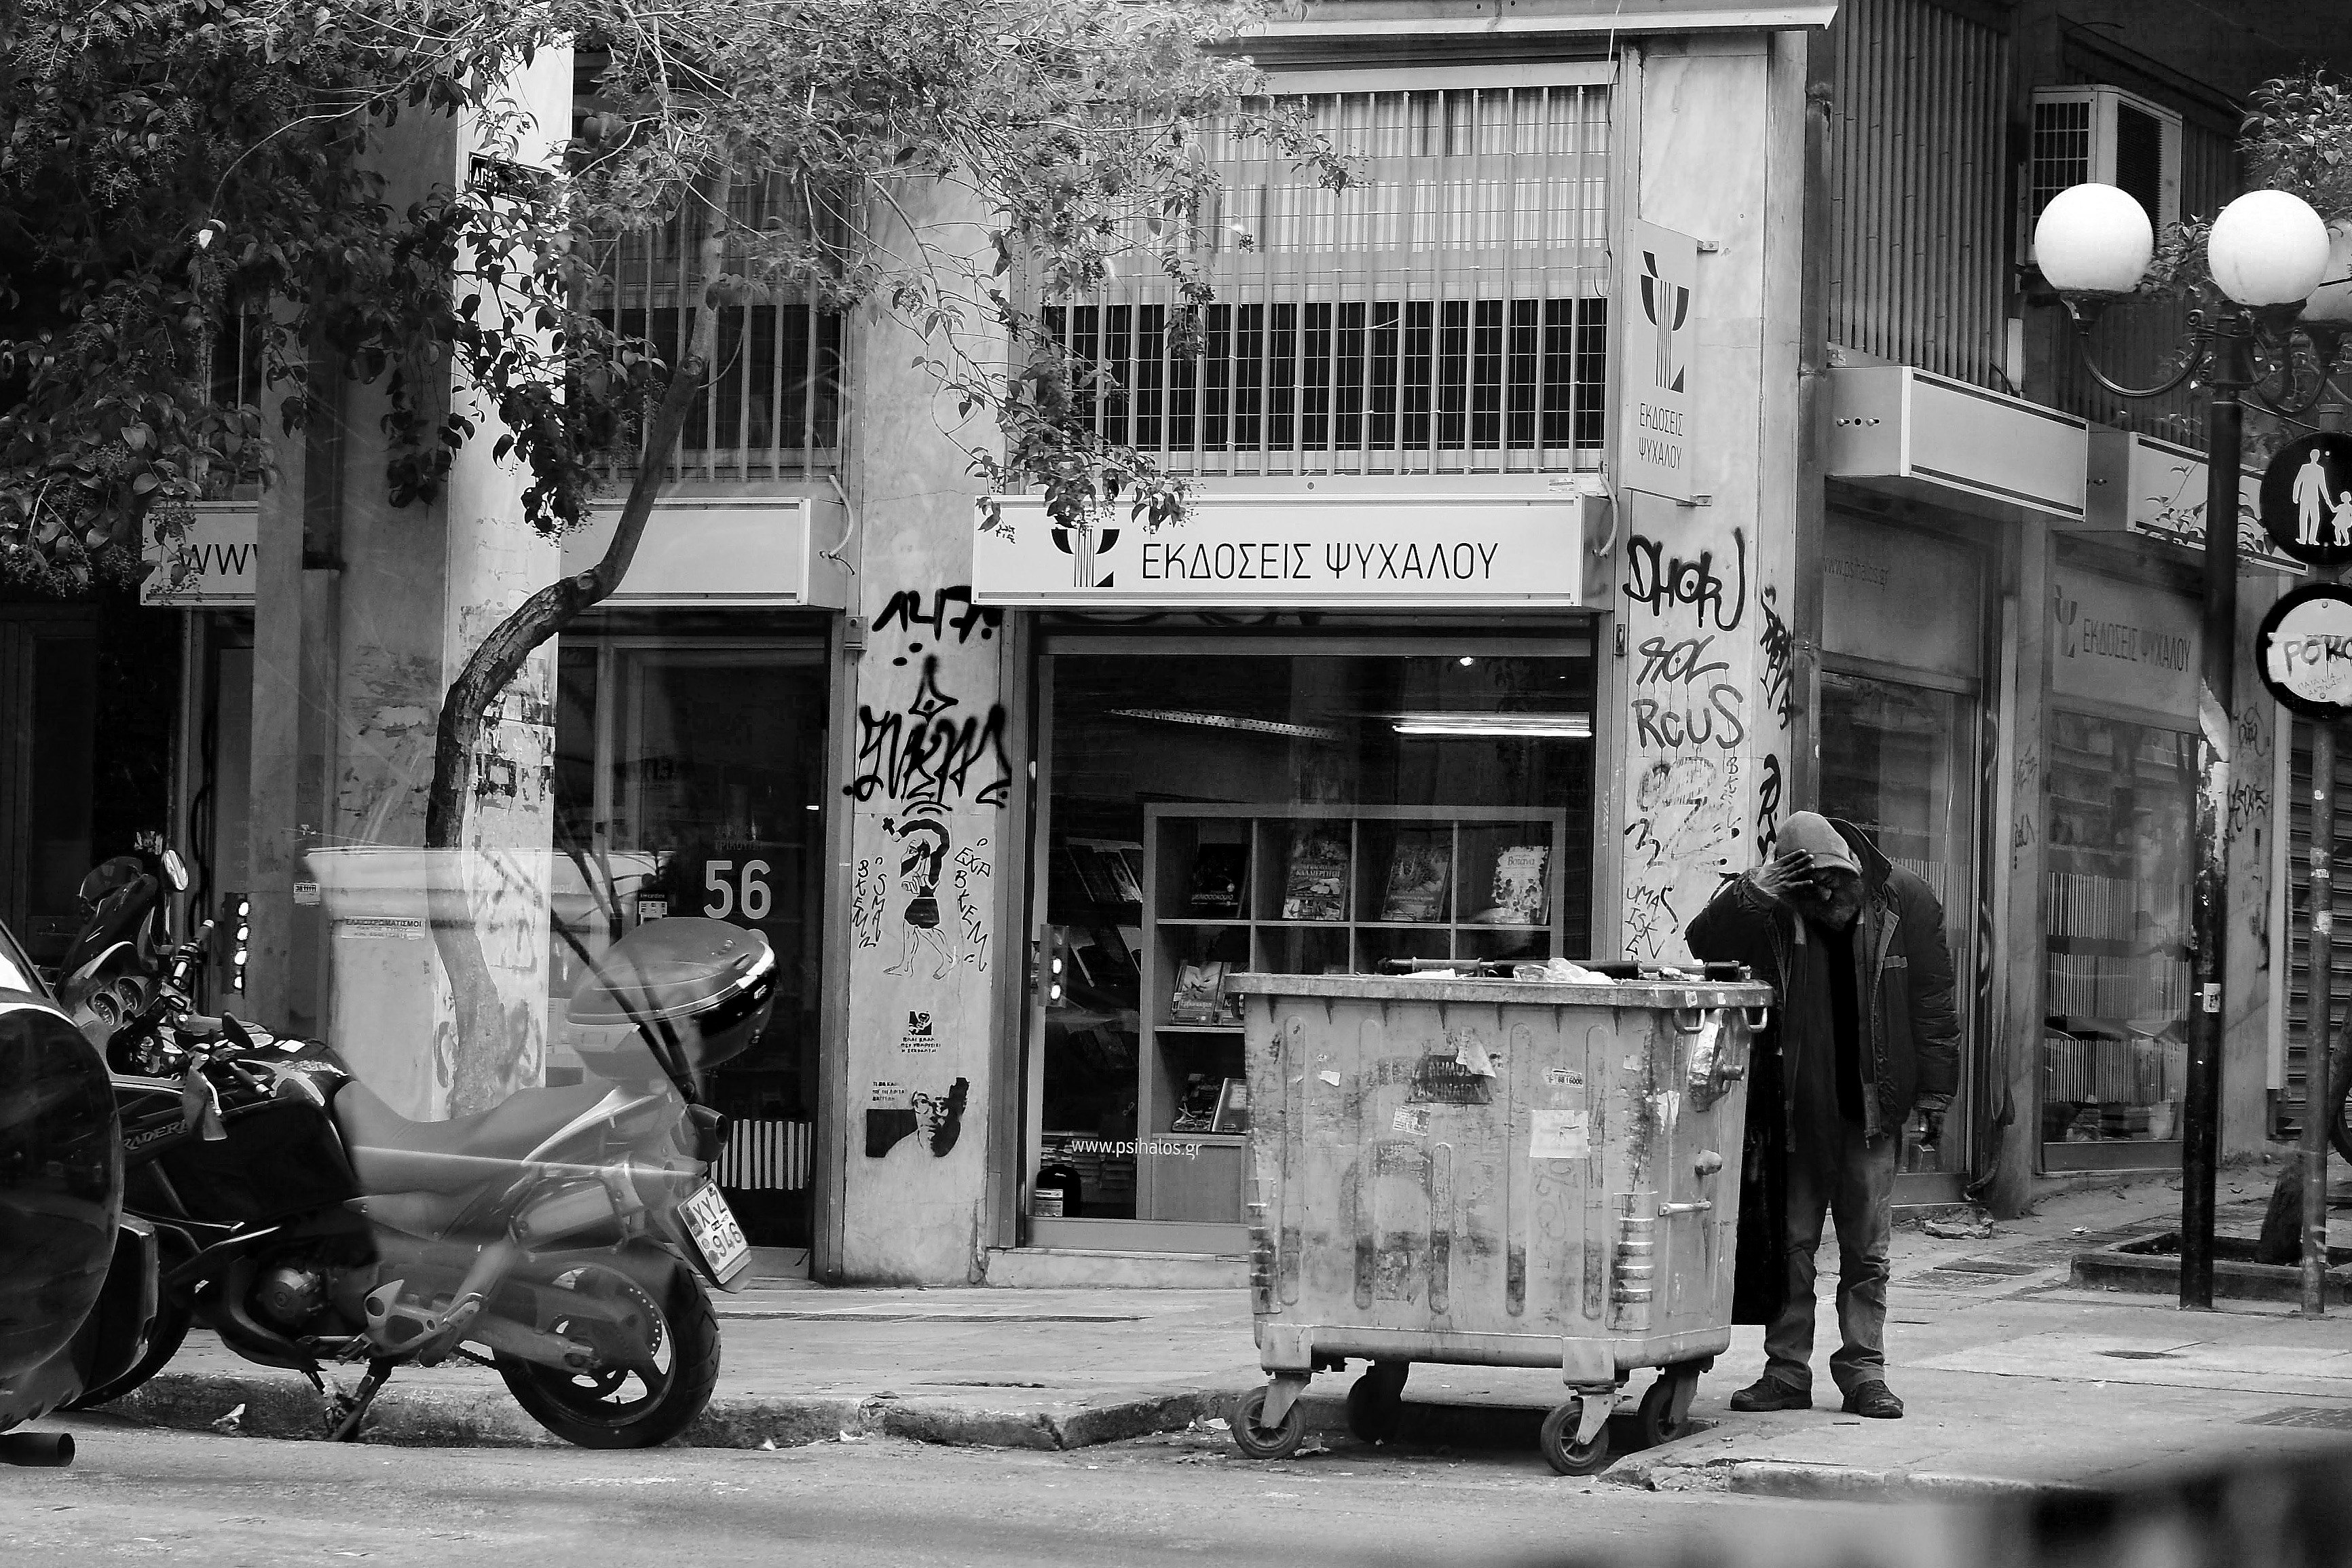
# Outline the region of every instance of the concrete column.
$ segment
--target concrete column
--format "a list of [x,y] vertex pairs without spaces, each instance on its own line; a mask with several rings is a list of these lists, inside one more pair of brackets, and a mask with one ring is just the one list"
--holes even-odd
[[[1020,873],[1008,844],[1012,764],[1005,744],[1002,613],[972,610],[969,591],[975,489],[959,438],[984,435],[912,360],[924,350],[918,339],[876,311],[862,315],[855,381],[857,431],[852,487],[865,541],[852,606],[869,625],[867,648],[853,667],[855,721],[843,739],[847,781],[841,804],[848,812],[846,1034],[828,1090],[838,1096],[846,1139],[838,1236],[820,1238],[819,1257],[837,1259],[830,1277],[858,1281],[952,1284],[976,1279],[988,1234],[989,1163],[1011,1154],[990,1147],[998,1053],[1020,1048],[993,1026],[998,985],[1017,983],[1026,956],[1000,931],[998,879]],[[908,187],[900,202],[918,223],[951,216],[929,187]]]
[[[502,1024],[459,1034],[425,921],[424,862],[413,857],[341,856],[336,851],[419,847],[439,702],[474,646],[513,605],[560,572],[560,549],[523,523],[520,466],[490,459],[498,426],[484,408],[464,408],[480,434],[461,449],[436,500],[394,508],[385,483],[384,387],[348,387],[334,419],[264,501],[257,563],[254,747],[254,1005],[263,1019],[321,1030],[370,1084],[408,1116],[438,1117],[494,1103],[513,1088],[540,1081],[544,1057],[553,647],[542,648],[509,689],[481,747],[463,864],[473,921],[497,987]],[[411,114],[384,138],[385,199],[396,209],[467,179],[479,131],[471,121]],[[569,124],[569,51],[546,51],[508,88],[555,135]],[[315,876],[325,890],[318,910],[295,901],[295,883]],[[325,997],[305,1007],[302,977],[323,969]]]
[[1689,374],[1696,399],[1694,485],[1708,502],[1687,506],[1643,494],[1622,493],[1620,582],[1609,601],[1623,630],[1621,656],[1601,673],[1602,696],[1625,715],[1615,812],[1621,824],[1621,907],[1603,911],[1594,947],[1606,950],[1613,926],[1628,958],[1687,963],[1682,931],[1721,882],[1763,857],[1787,811],[1795,719],[1791,511],[1798,504],[1798,386],[1804,157],[1802,37],[1782,35],[1654,43],[1642,56],[1635,140],[1620,153],[1635,160],[1635,216],[1696,237],[1704,245],[1689,321]]
[[[2231,930],[2225,955],[2221,1153],[2225,1157],[2268,1151],[2272,974],[2271,927],[2277,835],[2286,831],[2285,803],[2274,797],[2281,710],[2262,686],[2257,664],[2242,651],[2236,670],[2231,797],[2228,817],[2228,904]],[[2251,650],[2262,619],[2284,590],[2287,580],[2265,569],[2241,576],[2238,608],[2239,647]]]

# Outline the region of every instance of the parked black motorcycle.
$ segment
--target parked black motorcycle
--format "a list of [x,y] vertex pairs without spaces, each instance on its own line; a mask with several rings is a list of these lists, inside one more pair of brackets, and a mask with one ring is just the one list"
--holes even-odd
[[[158,1331],[137,1364],[83,1395],[76,1407],[118,1399],[164,1367],[194,1321],[248,1360],[302,1372],[320,1394],[330,1437],[355,1438],[368,1405],[394,1368],[460,1357],[495,1367],[521,1406],[552,1433],[584,1447],[627,1447],[656,1445],[683,1430],[706,1405],[719,1372],[718,1328],[702,1279],[727,1289],[750,1264],[749,1247],[707,1170],[724,1146],[725,1120],[699,1101],[704,1074],[755,1038],[774,1004],[777,960],[763,935],[713,920],[683,917],[646,924],[596,958],[568,1006],[573,1023],[604,1027],[606,1043],[581,1050],[590,1079],[577,1086],[519,1090],[491,1110],[440,1121],[409,1121],[353,1077],[331,1049],[194,1014],[188,995],[203,938],[177,949],[133,1012],[107,1029],[128,1165],[128,1208],[153,1226],[164,1258]],[[126,987],[100,963],[84,994],[92,1025]],[[332,1365],[365,1363],[364,1376],[348,1394],[327,1375]]]
[[[49,985],[6,930],[0,927],[0,1462],[26,1465],[69,1464],[75,1448],[69,1433],[26,1433],[16,1428],[121,1375],[145,1353],[152,1337],[157,1295],[157,1256],[152,1228],[121,1215],[123,1172],[116,1105],[100,1047],[76,1027]],[[85,886],[86,901],[103,903],[108,894],[144,879],[146,902],[155,902],[156,876],[178,876],[177,863],[157,857],[152,875],[139,860],[100,889]]]

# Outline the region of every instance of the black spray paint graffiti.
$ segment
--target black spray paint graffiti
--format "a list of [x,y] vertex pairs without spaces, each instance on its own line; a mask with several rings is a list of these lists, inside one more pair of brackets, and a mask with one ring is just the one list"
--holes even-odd
[[985,910],[975,889],[975,884],[992,878],[992,865],[975,852],[988,848],[988,840],[982,837],[974,845],[956,853],[953,883],[958,911],[966,947],[961,961],[984,974],[988,970],[988,941]]
[[853,929],[857,947],[871,949],[880,946],[889,883],[886,858],[877,855],[860,858],[856,868],[854,901],[852,909]]
[[1782,766],[1777,754],[1767,752],[1761,760],[1758,788],[1758,810],[1755,824],[1758,854],[1764,859],[1771,858],[1775,849],[1783,787]]
[[984,718],[947,716],[959,700],[940,688],[937,656],[925,657],[920,687],[903,710],[877,714],[869,705],[859,707],[858,773],[844,792],[861,802],[879,796],[913,807],[943,810],[966,797],[978,805],[1003,805],[1009,798],[1013,773],[1005,746],[1006,714],[1002,705],[992,705]]
[[[904,1095],[906,1103],[870,1104],[866,1110],[866,1157],[880,1159],[908,1136],[920,1136],[923,1145],[934,1158],[945,1156],[957,1143],[969,1094],[969,1079],[958,1077],[945,1093],[936,1095],[919,1090]],[[895,1101],[900,1097],[895,1087],[877,1086],[877,1096]]]
[[1737,528],[1731,530],[1738,579],[1727,600],[1726,583],[1716,574],[1713,551],[1703,552],[1694,560],[1664,557],[1662,543],[1637,534],[1628,540],[1628,579],[1622,593],[1636,604],[1647,605],[1654,616],[1664,616],[1670,605],[1689,605],[1699,626],[1722,631],[1735,630],[1744,617],[1747,595],[1744,531]]
[[[968,641],[975,628],[985,642],[1002,626],[1003,613],[1001,609],[973,605],[969,584],[940,587],[930,595],[929,609],[925,609],[925,596],[920,590],[903,590],[893,595],[873,624],[877,634],[899,625],[911,631],[919,626],[929,626],[935,640],[943,640],[949,630],[955,631],[959,647]],[[906,653],[918,654],[924,650],[921,642],[909,642]],[[958,604],[964,605],[962,613],[950,617],[950,606]],[[892,659],[895,666],[904,666],[908,658],[902,655]]]
[[1790,726],[1794,711],[1794,662],[1795,640],[1776,609],[1777,590],[1769,585],[1759,590],[1759,604],[1764,618],[1759,641],[1764,658],[1762,683],[1767,701],[1783,731]]
[[1638,745],[1664,752],[1713,742],[1726,751],[1733,750],[1745,738],[1746,729],[1738,710],[1745,701],[1736,685],[1716,679],[1699,689],[1703,678],[1730,670],[1727,660],[1706,658],[1715,633],[1670,642],[1662,636],[1652,636],[1640,645],[1642,662],[1633,684],[1652,693],[1634,697],[1629,701]]

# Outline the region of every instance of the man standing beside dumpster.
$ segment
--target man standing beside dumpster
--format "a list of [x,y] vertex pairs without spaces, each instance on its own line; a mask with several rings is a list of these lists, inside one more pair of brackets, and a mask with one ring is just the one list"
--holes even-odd
[[[1833,1217],[1841,1257],[1836,1305],[1842,1342],[1830,1365],[1848,1414],[1899,1419],[1905,1407],[1885,1383],[1884,1345],[1893,1193],[1904,1127],[1915,1107],[1926,1117],[1926,1142],[1938,1142],[1944,1114],[1958,1084],[1958,1026],[1942,908],[1923,879],[1894,864],[1852,825],[1800,811],[1780,828],[1775,859],[1727,880],[1685,933],[1692,952],[1703,960],[1742,962],[1779,991],[1775,1021],[1756,1044],[1759,1070],[1751,1088],[1735,1321],[1764,1322],[1767,1365],[1759,1381],[1732,1395],[1732,1409],[1749,1412],[1811,1408],[1816,1259],[1825,1212]],[[1762,1225],[1748,1224],[1751,1203]]]

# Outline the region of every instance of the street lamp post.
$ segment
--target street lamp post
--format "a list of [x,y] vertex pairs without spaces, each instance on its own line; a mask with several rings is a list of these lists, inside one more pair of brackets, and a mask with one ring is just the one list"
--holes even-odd
[[[2153,228],[2136,199],[2115,187],[2087,184],[2063,192],[2047,205],[2035,228],[2036,262],[2070,312],[2084,363],[2101,386],[2127,400],[2164,396],[2201,373],[2209,396],[2196,863],[2192,922],[2193,975],[2184,1120],[2179,1303],[2183,1308],[2211,1308],[2214,1192],[2218,1150],[2227,914],[2226,847],[2236,643],[2237,544],[2244,392],[2290,417],[2309,408],[2284,408],[2262,396],[2252,353],[2258,338],[2273,350],[2274,370],[2293,365],[2291,333],[2300,326],[2319,365],[2311,404],[2325,388],[2340,340],[2336,329],[2295,321],[2297,310],[2321,282],[2330,257],[2327,226],[2307,205],[2287,192],[2258,191],[2238,198],[2217,217],[2207,241],[2207,261],[2219,302],[2190,313],[2190,338],[2176,372],[2159,385],[2130,388],[2109,378],[2093,360],[2087,333],[2102,310],[2138,287],[2153,254]],[[2325,1115],[2335,1079],[2322,1059],[2305,1118],[2321,1128],[2315,1158],[2311,1127],[2305,1128],[2306,1204],[2324,1201]]]

